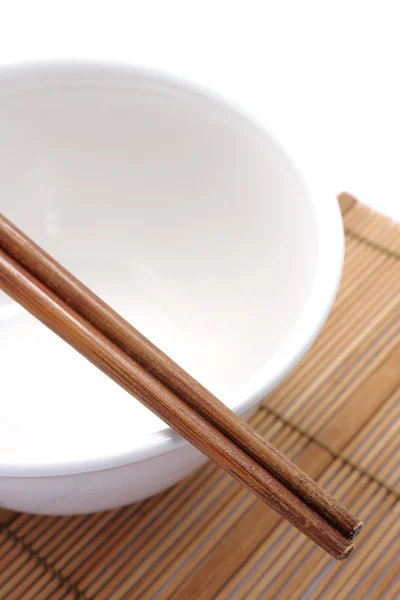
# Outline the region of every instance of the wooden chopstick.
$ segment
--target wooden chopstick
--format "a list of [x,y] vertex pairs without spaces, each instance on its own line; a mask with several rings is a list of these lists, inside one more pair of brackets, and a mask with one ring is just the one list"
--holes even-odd
[[364,524],[356,518],[342,505],[297,466],[200,384],[92,292],[2,215],[0,213],[0,247],[29,271],[77,312],[103,333],[112,341],[225,435],[298,496],[314,510],[350,539],[354,539]]
[[137,398],[200,450],[216,462],[317,544],[339,560],[345,559],[354,549],[350,540],[330,524],[232,441],[134,360],[100,331],[79,314],[3,250],[0,250],[0,288],[51,329],[127,391]]

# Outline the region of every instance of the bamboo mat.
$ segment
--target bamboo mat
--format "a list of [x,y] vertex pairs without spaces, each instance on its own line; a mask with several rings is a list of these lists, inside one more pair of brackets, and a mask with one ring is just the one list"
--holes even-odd
[[337,563],[211,463],[174,488],[138,504],[101,514],[64,518],[33,516],[0,510],[0,600],[70,600],[74,598],[103,600],[144,599],[206,600],[289,599],[388,599],[400,598],[399,522],[400,460],[399,436],[400,398],[400,330],[399,313],[400,273],[400,226],[375,213],[345,194],[340,199],[346,230],[346,256],[343,280],[334,309],[319,339],[299,366],[266,400],[251,420],[254,426],[365,521],[365,528],[358,538],[356,550],[346,563]]

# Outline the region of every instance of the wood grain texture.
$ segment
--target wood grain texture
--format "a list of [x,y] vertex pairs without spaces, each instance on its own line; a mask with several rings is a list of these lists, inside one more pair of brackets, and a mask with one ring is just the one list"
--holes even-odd
[[181,434],[191,443],[247,487],[259,498],[265,502],[338,560],[346,559],[353,550],[353,546],[347,537],[337,530],[240,448],[163,384],[64,302],[5,252],[0,250],[0,288],[107,375]]
[[0,214],[0,247],[4,250],[75,311],[100,331],[151,374],[237,445],[319,514],[336,528],[351,539],[360,532],[362,523],[337,501],[284,455],[213,395],[87,288],[4,217]]

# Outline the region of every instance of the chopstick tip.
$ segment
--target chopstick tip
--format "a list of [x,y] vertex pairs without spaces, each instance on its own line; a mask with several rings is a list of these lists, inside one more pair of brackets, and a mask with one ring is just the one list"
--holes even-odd
[[347,559],[352,553],[353,552],[355,547],[354,544],[350,544],[340,556],[339,556],[335,558],[339,561],[343,561]]
[[352,538],[353,539],[358,535],[363,528],[364,526],[364,522],[360,521],[359,521],[357,525],[355,527],[353,531]]

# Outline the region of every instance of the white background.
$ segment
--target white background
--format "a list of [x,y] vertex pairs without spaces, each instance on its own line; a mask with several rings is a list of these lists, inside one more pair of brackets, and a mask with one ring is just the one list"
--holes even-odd
[[309,179],[333,193],[345,190],[379,210],[400,220],[400,3],[396,0],[274,0],[144,0],[140,1],[44,0],[0,0],[0,64],[43,58],[99,58],[126,61],[172,72],[214,90],[243,107],[279,139]]

